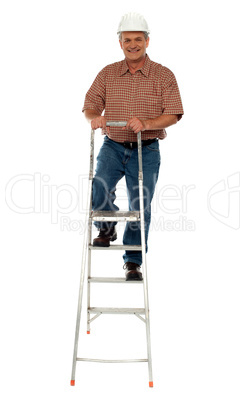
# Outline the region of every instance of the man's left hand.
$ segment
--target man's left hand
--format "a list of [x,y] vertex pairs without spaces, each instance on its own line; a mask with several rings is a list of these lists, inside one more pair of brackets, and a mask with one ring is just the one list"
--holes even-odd
[[122,129],[126,130],[124,129],[129,129],[133,130],[136,134],[140,131],[144,131],[146,130],[146,126],[144,121],[137,118],[138,117],[133,117],[127,121],[127,125]]

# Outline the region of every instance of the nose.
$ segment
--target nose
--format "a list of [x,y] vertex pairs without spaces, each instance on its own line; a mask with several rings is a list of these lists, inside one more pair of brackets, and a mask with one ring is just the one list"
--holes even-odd
[[135,41],[132,41],[130,45],[132,46],[129,46],[133,49],[137,47],[137,45]]

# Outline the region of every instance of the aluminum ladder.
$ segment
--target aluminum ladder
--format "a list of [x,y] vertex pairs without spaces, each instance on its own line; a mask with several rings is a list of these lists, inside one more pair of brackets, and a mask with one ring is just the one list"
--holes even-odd
[[[111,212],[105,211],[92,211],[92,186],[94,167],[94,130],[91,130],[90,147],[90,161],[87,200],[84,237],[80,281],[78,303],[76,324],[73,359],[71,381],[71,386],[75,386],[75,379],[76,365],[78,361],[91,362],[114,363],[123,363],[144,362],[148,362],[149,387],[153,387],[152,364],[151,350],[150,331],[149,306],[147,274],[145,234],[144,216],[143,180],[142,157],[142,151],[141,132],[137,133],[138,153],[138,163],[139,167],[138,174],[140,211],[116,211]],[[87,333],[90,334],[90,323],[102,314],[133,314],[143,321],[146,326],[147,358],[141,359],[119,360],[108,360],[81,358],[77,356],[78,350],[79,337],[82,307],[83,292],[86,264],[87,266]],[[91,283],[133,283],[125,281],[125,278],[103,278],[91,276],[91,253],[94,249],[103,251],[108,250],[142,250],[142,269],[143,281],[135,281],[138,285],[143,284],[144,294],[144,308],[117,308],[95,307],[90,307],[90,289]],[[111,245],[108,247],[94,247],[92,244],[92,225],[93,221],[140,221],[141,233],[141,245]],[[107,126],[116,127],[122,127],[126,126],[127,122],[107,122]]]

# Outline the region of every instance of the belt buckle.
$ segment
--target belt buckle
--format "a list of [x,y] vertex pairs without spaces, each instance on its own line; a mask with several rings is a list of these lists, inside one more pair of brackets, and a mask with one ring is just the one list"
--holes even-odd
[[125,141],[123,144],[125,148],[132,149],[133,149],[133,142]]

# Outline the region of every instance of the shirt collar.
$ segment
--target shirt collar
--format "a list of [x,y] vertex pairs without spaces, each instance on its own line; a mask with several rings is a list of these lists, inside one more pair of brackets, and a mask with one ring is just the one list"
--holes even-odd
[[[141,71],[143,75],[147,76],[147,77],[149,76],[150,66],[150,62],[151,62],[149,57],[146,53],[146,56],[144,64],[141,69],[140,69],[136,71]],[[122,62],[121,70],[119,72],[119,76],[120,76],[124,75],[128,70],[129,72],[129,68],[127,64],[126,60],[125,58]]]

